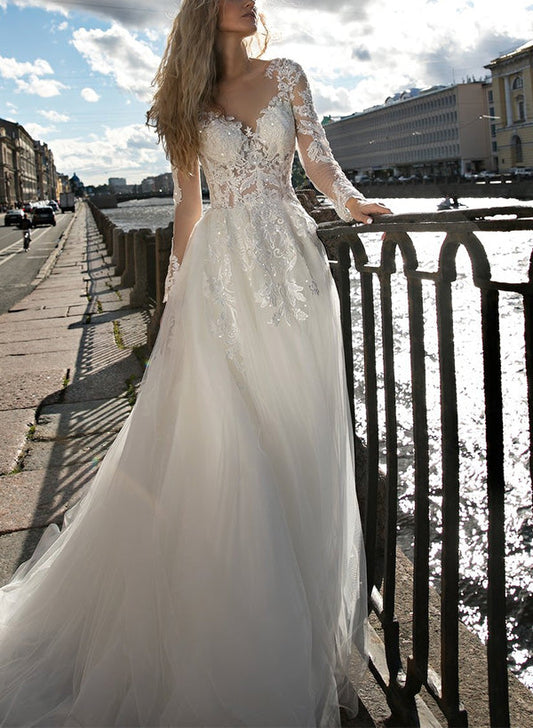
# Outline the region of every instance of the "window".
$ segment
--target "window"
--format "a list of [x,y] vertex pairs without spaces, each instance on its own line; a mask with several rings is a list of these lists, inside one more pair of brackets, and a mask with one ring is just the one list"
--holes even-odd
[[521,75],[517,75],[514,79],[512,83],[512,88],[513,90],[522,89],[523,87],[523,80]]
[[516,166],[516,164],[523,162],[523,155],[521,138],[517,135],[514,135],[511,141],[511,166]]
[[524,98],[523,94],[516,97],[516,99],[517,121],[521,122],[525,121],[525,107]]

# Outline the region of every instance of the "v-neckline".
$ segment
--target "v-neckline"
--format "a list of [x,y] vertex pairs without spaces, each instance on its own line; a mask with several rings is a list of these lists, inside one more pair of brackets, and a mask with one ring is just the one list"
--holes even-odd
[[[254,128],[244,122],[235,116],[217,112],[212,110],[207,113],[213,118],[219,118],[237,128],[244,138],[251,139],[257,135],[259,125],[266,114],[279,98],[280,91],[278,82],[276,92],[269,100],[259,111],[255,119]],[[277,59],[272,59],[265,64],[262,77],[266,76],[270,68]]]

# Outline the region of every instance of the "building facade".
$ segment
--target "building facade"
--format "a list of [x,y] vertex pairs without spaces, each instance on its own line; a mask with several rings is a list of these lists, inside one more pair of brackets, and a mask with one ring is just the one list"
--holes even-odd
[[34,141],[34,147],[36,168],[37,188],[37,197],[41,200],[45,200],[56,199],[57,177],[54,161],[53,153],[46,143],[38,141]]
[[335,156],[347,174],[366,173],[379,176],[420,174],[441,177],[451,177],[492,168],[487,86],[487,82],[473,81],[444,87],[440,86],[425,90],[413,89],[386,100],[385,104],[326,125],[325,130]]
[[485,66],[492,73],[492,100],[491,113],[495,134],[497,163],[500,172],[506,172],[512,169],[523,167],[533,167],[533,40],[508,54],[502,55]]
[[37,199],[37,178],[34,146],[34,142],[32,138],[22,125],[15,122],[0,119],[0,125],[4,130],[4,134],[10,141],[13,147],[14,153],[13,157],[14,163],[14,202],[21,203]]
[[16,167],[16,156],[15,141],[7,132],[6,127],[2,125],[2,120],[0,120],[0,206],[6,208],[11,208],[15,205],[17,198],[15,181]]

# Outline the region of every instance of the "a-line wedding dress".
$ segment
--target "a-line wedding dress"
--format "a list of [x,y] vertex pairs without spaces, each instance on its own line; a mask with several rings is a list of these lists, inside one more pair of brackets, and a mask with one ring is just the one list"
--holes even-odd
[[62,531],[49,526],[34,555],[0,592],[0,722],[2,726],[333,726],[339,723],[338,687],[347,673],[354,642],[363,650],[366,601],[363,548],[354,485],[353,453],[343,359],[337,295],[315,225],[301,207],[289,182],[296,137],[307,174],[346,217],[346,199],[359,195],[341,173],[315,114],[305,75],[295,62],[278,58],[263,67],[274,93],[251,130],[236,119],[210,113],[202,115],[200,160],[210,187],[211,205],[196,226],[170,292],[158,337],[135,407],[109,451],[85,497],[68,513]]

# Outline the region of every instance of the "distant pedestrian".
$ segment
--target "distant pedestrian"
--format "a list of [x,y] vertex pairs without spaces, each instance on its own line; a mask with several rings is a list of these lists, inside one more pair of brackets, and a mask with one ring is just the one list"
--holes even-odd
[[24,215],[19,225],[23,232],[23,247],[24,251],[28,251],[31,240],[30,230],[32,226],[32,223],[26,212]]

